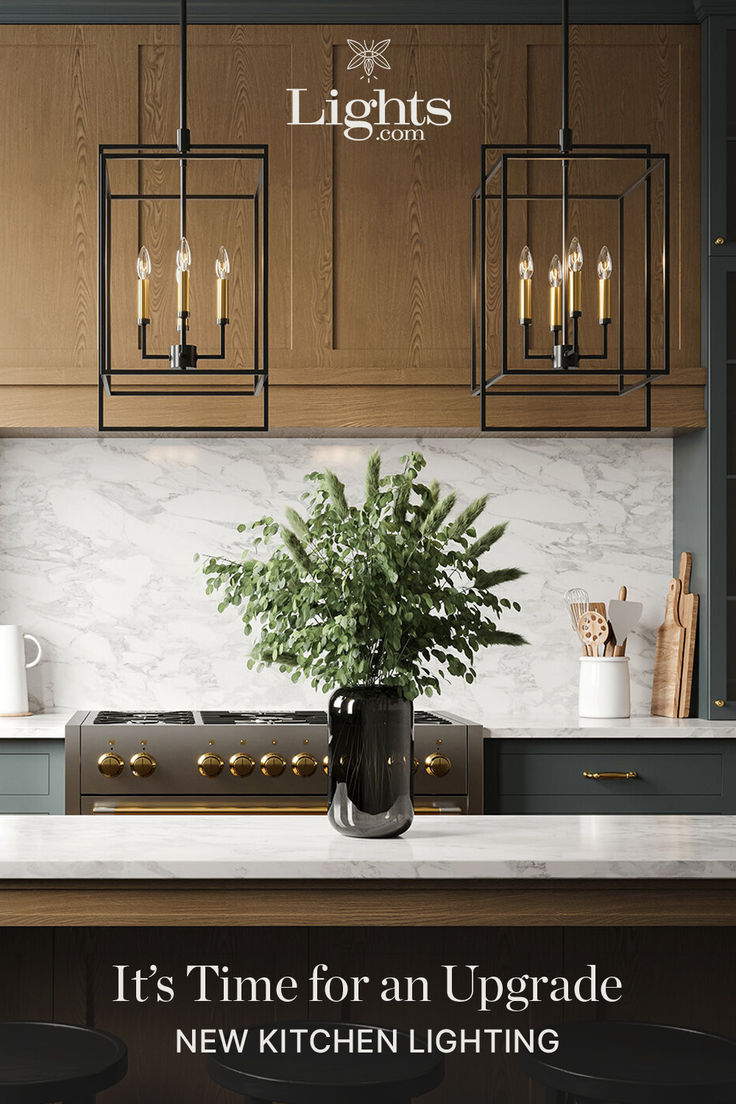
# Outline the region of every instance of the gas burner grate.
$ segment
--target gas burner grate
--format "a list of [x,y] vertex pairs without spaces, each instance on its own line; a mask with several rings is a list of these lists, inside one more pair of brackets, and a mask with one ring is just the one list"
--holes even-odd
[[313,725],[327,725],[327,714],[322,711],[251,711],[241,712],[219,711],[203,711],[201,715],[203,724],[243,725],[294,725],[298,724]]
[[414,724],[449,725],[453,723],[450,720],[430,712],[418,710],[414,714]]
[[163,725],[189,725],[194,724],[194,716],[192,712],[186,711],[151,712],[104,711],[97,713],[93,723],[97,725],[144,725],[148,726]]

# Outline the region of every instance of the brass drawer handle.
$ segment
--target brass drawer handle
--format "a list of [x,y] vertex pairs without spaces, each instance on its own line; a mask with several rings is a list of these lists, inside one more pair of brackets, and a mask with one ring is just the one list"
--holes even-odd
[[619,772],[615,771],[601,772],[592,772],[587,770],[582,772],[584,778],[596,780],[632,780],[638,778],[638,772],[634,771]]

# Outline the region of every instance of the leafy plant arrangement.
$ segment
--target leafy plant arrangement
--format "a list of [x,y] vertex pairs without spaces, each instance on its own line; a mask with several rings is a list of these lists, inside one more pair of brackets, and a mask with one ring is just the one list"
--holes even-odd
[[[482,648],[498,644],[517,646],[527,642],[519,635],[497,627],[503,610],[520,610],[519,604],[496,596],[493,589],[525,574],[516,567],[486,570],[479,565],[482,557],[502,536],[507,524],[497,524],[478,536],[474,526],[486,506],[488,495],[478,498],[450,521],[456,498],[454,491],[441,498],[437,481],[425,485],[418,479],[427,462],[417,451],[401,458],[403,470],[382,478],[378,450],[368,459],[363,506],[349,506],[343,483],[330,471],[309,473],[305,478],[313,486],[302,495],[306,517],[290,507],[286,512],[288,527],[267,516],[237,530],[257,533],[240,562],[209,556],[203,562],[207,593],[218,593],[220,612],[231,606],[239,608],[247,636],[256,628],[261,633],[248,661],[248,668],[276,664],[296,682],[304,675],[314,688],[330,692],[339,686],[382,685],[397,687],[407,699],[441,690],[440,678],[463,677],[470,684],[476,679],[475,654]],[[255,553],[277,536],[281,543],[266,560],[255,558]]]

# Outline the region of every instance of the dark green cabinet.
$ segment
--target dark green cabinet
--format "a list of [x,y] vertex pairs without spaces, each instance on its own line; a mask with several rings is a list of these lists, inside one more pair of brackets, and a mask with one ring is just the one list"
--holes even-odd
[[486,739],[484,749],[484,812],[488,814],[665,814],[736,814],[736,742],[726,739],[651,738],[639,737],[616,739],[586,738]]
[[60,739],[11,739],[0,740],[0,814],[63,814],[65,805],[64,792],[64,741]]
[[682,551],[692,551],[694,559],[691,589],[701,595],[696,666],[697,696],[693,695],[694,712],[703,717],[725,720],[736,718],[736,64],[736,2],[730,14],[707,15],[702,25],[703,72],[702,247],[702,355],[708,371],[707,429],[674,440],[674,571]]

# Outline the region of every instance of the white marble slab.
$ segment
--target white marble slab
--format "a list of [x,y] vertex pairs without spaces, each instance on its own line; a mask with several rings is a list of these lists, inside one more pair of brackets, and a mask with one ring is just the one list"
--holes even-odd
[[0,740],[9,739],[65,739],[65,726],[72,715],[71,711],[55,711],[35,714],[29,717],[0,717]]
[[379,445],[387,472],[397,470],[402,455],[416,446],[428,457],[427,478],[456,489],[462,506],[483,492],[491,495],[484,524],[510,521],[506,535],[486,556],[488,568],[516,565],[528,574],[500,592],[522,604],[522,613],[505,615],[501,626],[525,634],[528,648],[493,647],[478,658],[476,683],[453,680],[427,703],[489,725],[495,716],[563,716],[576,708],[580,645],[571,628],[562,597],[570,586],[584,586],[594,600],[609,601],[625,583],[631,599],[644,602],[642,622],[630,639],[633,708],[640,714],[649,708],[656,628],[662,619],[672,564],[672,440],[656,439],[285,439],[122,437],[108,438],[2,439],[0,443],[0,621],[18,623],[41,640],[45,658],[27,674],[33,708],[137,709],[324,707],[325,697],[273,670],[258,674],[245,668],[250,644],[235,613],[219,614],[191,560],[194,553],[241,554],[236,525],[269,514],[282,519],[287,506],[298,506],[304,473],[329,466],[345,481],[351,502],[362,496],[366,458]]
[[86,817],[0,816],[0,879],[369,879],[658,879],[736,879],[736,818],[721,816],[514,816],[447,818],[419,817],[404,838],[384,841],[354,840],[337,835],[323,816],[270,817],[256,816],[190,817],[175,816]]
[[485,738],[524,739],[585,739],[660,738],[719,739],[736,737],[736,724],[730,721],[717,721],[694,718],[681,720],[645,715],[624,719],[552,718],[548,720],[537,718],[492,719],[484,733]]

